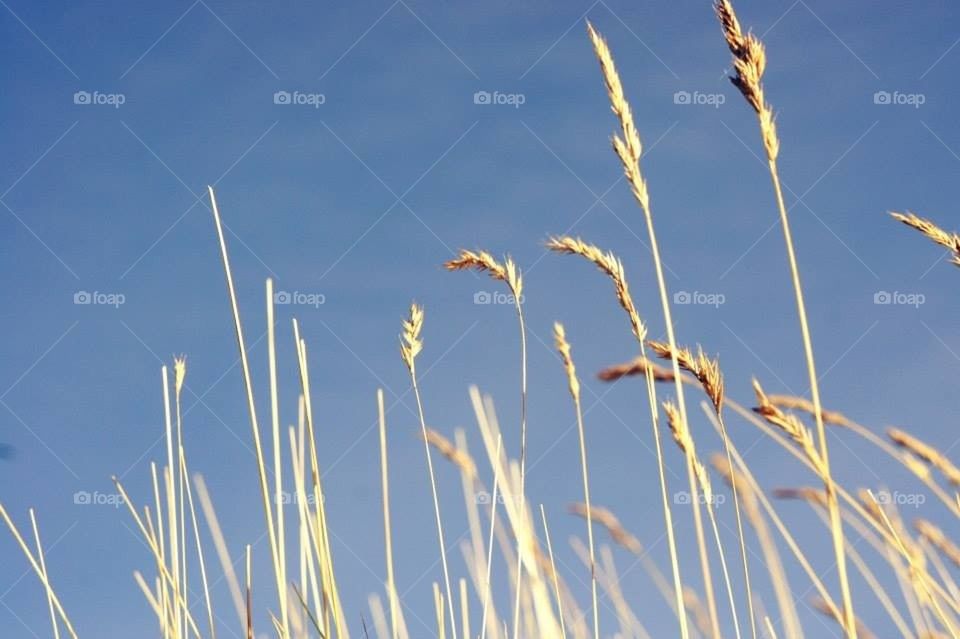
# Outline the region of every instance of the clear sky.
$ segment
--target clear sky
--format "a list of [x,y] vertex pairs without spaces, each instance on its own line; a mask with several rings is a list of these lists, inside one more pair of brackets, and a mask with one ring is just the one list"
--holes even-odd
[[[471,383],[494,395],[512,454],[518,454],[518,335],[509,306],[475,303],[475,296],[502,290],[487,278],[445,273],[440,266],[459,246],[512,254],[525,272],[530,333],[530,499],[545,504],[563,571],[583,596],[586,574],[566,542],[584,528],[564,507],[581,496],[573,415],[550,337],[552,321],[564,321],[583,380],[594,502],[611,506],[667,569],[645,393],[635,380],[605,387],[592,373],[635,354],[635,345],[608,283],[584,263],[543,254],[548,233],[574,233],[622,255],[641,311],[656,336],[663,331],[644,226],[608,144],[613,121],[583,26],[588,17],[610,40],[646,146],[643,160],[671,290],[696,303],[675,305],[678,339],[719,354],[730,396],[751,405],[750,378],[756,375],[771,393],[808,391],[784,248],[753,114],[724,77],[730,59],[707,1],[265,3],[213,0],[155,3],[1,1],[0,22],[3,85],[0,175],[0,443],[0,498],[26,530],[28,506],[37,506],[52,578],[78,629],[87,637],[150,637],[156,625],[130,574],[153,569],[125,510],[73,503],[76,492],[111,495],[110,474],[120,474],[140,505],[150,500],[149,463],[163,460],[160,365],[187,353],[186,443],[191,465],[206,476],[235,557],[254,541],[261,603],[273,602],[243,389],[206,186],[213,183],[226,224],[262,413],[267,407],[264,280],[306,302],[278,307],[284,424],[296,420],[296,383],[290,319],[298,316],[308,345],[337,569],[351,620],[358,628],[368,592],[383,592],[375,391],[387,393],[399,583],[415,636],[430,636],[431,580],[439,579],[426,468],[406,372],[396,351],[400,320],[412,298],[426,305],[423,390],[428,423],[447,434],[464,426],[474,452],[482,450],[466,391]],[[738,14],[768,43],[767,93],[778,114],[782,171],[804,278],[825,403],[876,429],[898,423],[948,451],[956,444],[960,396],[957,272],[939,250],[885,214],[909,208],[956,229],[960,126],[957,121],[960,7],[950,2],[878,3],[813,0],[739,1]],[[50,633],[42,590],[9,535],[0,534],[0,635],[38,638]],[[918,487],[866,443],[843,431],[831,437],[835,473],[848,485],[915,492]],[[812,477],[746,422],[730,419],[730,434],[768,487],[813,482]],[[630,557],[618,554],[624,589],[654,636],[670,636],[673,623],[648,578]],[[825,530],[802,504],[782,504],[782,514],[834,586]],[[441,495],[451,541],[466,530],[458,477],[441,465]],[[862,617],[883,635],[889,623],[860,578],[852,579]],[[226,638],[238,631],[223,581],[214,588]],[[720,445],[698,412],[692,427],[704,454]],[[834,637],[836,628],[802,606],[811,634]],[[670,447],[671,486],[683,490],[682,458]],[[798,596],[810,585],[791,562],[789,571]],[[687,516],[678,521],[681,544],[692,558]],[[920,514],[943,521],[944,511],[927,502]],[[613,612],[606,605],[604,628],[613,633]]]

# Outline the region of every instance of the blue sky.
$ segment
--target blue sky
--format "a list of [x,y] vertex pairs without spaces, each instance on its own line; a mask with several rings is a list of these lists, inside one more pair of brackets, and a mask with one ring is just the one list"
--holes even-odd
[[[16,452],[0,464],[0,497],[23,527],[29,506],[37,506],[52,577],[79,630],[87,636],[130,637],[155,626],[130,574],[151,567],[125,511],[73,503],[76,491],[111,493],[110,474],[119,474],[140,504],[149,500],[149,462],[163,460],[160,367],[176,353],[188,354],[186,441],[191,463],[208,481],[234,553],[263,536],[248,425],[229,309],[205,187],[214,183],[225,221],[258,389],[267,390],[263,280],[273,276],[278,290],[322,297],[324,304],[278,306],[284,423],[296,420],[296,383],[290,319],[298,316],[309,348],[337,566],[353,623],[384,579],[375,421],[377,387],[387,395],[399,582],[414,612],[430,620],[430,581],[441,578],[428,522],[433,512],[412,397],[396,343],[400,320],[412,298],[426,306],[423,392],[428,422],[448,434],[466,427],[475,453],[481,449],[466,391],[472,382],[494,395],[508,437],[516,434],[518,337],[510,307],[474,304],[475,294],[499,290],[487,278],[445,273],[440,266],[461,245],[511,253],[525,272],[530,333],[530,497],[546,507],[566,575],[580,589],[585,574],[565,540],[583,528],[563,511],[579,495],[576,436],[562,371],[550,347],[552,321],[564,321],[583,380],[595,502],[611,506],[666,568],[645,397],[638,383],[603,386],[592,372],[633,355],[636,348],[607,282],[583,263],[543,254],[548,233],[575,233],[623,256],[639,307],[655,336],[663,331],[643,225],[607,142],[614,125],[583,27],[589,17],[610,40],[646,146],[644,163],[671,291],[724,303],[676,305],[678,339],[719,354],[730,395],[749,405],[752,375],[770,391],[806,393],[806,378],[783,246],[753,115],[724,77],[729,57],[707,2],[354,3],[32,3],[4,0],[0,13],[4,99],[0,103],[0,259],[5,303],[0,313],[0,438]],[[912,209],[955,229],[960,136],[957,120],[960,7],[934,2],[896,4],[742,0],[738,14],[768,43],[767,93],[780,118],[781,165],[807,296],[825,403],[874,428],[903,425],[945,449],[954,448],[960,362],[955,269],[944,263],[942,252],[887,218],[886,210]],[[32,637],[49,633],[43,593],[10,537],[0,534],[0,623],[5,636]],[[916,492],[917,486],[850,433],[835,433],[832,462],[846,484]],[[748,424],[731,420],[731,434],[768,487],[813,481]],[[643,571],[620,555],[623,586],[654,636],[673,628]],[[832,575],[824,530],[802,505],[784,504],[781,512],[824,571]],[[466,529],[456,475],[444,465],[440,490],[452,539]],[[857,577],[861,616],[879,632],[889,623]],[[719,446],[705,419],[693,425],[704,454]],[[829,637],[835,629],[804,608],[810,632]],[[223,583],[215,590],[225,625],[234,622]],[[265,542],[257,544],[257,580],[268,583]],[[682,459],[670,448],[671,480],[680,491]],[[885,291],[923,304],[875,304]],[[808,584],[791,563],[791,576],[798,596]],[[688,521],[680,519],[681,544],[691,548]],[[945,513],[928,503],[921,514],[941,520]]]

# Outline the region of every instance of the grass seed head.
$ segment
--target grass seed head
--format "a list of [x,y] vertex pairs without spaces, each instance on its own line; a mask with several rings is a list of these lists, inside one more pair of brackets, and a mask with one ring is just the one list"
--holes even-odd
[[522,297],[522,276],[514,261],[507,255],[503,262],[499,262],[489,253],[485,251],[472,251],[461,249],[458,257],[445,263],[445,269],[453,271],[471,269],[487,273],[494,279],[506,282],[517,301]]
[[916,229],[932,241],[950,250],[952,254],[951,261],[954,265],[960,266],[960,234],[947,232],[928,219],[922,218],[909,211],[905,213],[893,212],[889,213],[895,219],[912,228]]
[[411,303],[408,319],[403,320],[402,325],[403,331],[400,337],[400,347],[402,359],[408,368],[412,371],[415,365],[415,359],[422,349],[423,344],[420,336],[421,334],[424,316],[423,308],[415,303]]
[[709,358],[699,345],[695,356],[688,348],[678,347],[675,352],[667,343],[652,340],[648,340],[648,344],[657,356],[663,359],[673,359],[675,353],[678,365],[683,369],[692,374],[700,383],[713,404],[718,416],[721,411],[724,395],[724,384],[718,360]]
[[567,236],[550,237],[546,245],[549,250],[563,254],[578,255],[593,263],[613,281],[618,301],[624,310],[628,314],[635,337],[641,341],[646,338],[647,330],[640,318],[631,296],[622,263],[618,257],[611,252],[604,252],[599,248],[580,239]]
[[174,357],[174,368],[175,390],[177,396],[179,396],[184,384],[186,373],[186,357],[184,355]]

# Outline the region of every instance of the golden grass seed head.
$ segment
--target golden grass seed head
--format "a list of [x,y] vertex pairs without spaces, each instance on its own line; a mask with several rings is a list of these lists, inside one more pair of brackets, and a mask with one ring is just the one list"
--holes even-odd
[[174,368],[175,390],[177,396],[179,396],[184,384],[186,373],[186,355],[174,356]]
[[400,341],[401,356],[408,369],[413,370],[415,366],[415,359],[422,349],[423,343],[420,336],[422,329],[424,317],[424,313],[423,308],[415,303],[411,303],[408,319],[403,320],[402,325],[403,330]]

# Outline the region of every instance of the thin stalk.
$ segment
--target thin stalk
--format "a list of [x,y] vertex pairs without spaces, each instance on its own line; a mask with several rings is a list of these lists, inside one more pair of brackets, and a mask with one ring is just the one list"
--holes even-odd
[[280,567],[280,558],[278,552],[278,544],[271,503],[269,485],[254,398],[254,393],[233,278],[220,216],[213,189],[208,186],[208,190],[217,233],[231,306],[247,398],[247,405],[254,442],[261,496],[265,514],[270,548],[278,596],[283,599],[286,592]]
[[273,281],[269,277],[266,282],[266,297],[268,344],[268,358],[273,455],[275,492],[274,497],[277,510],[277,551],[279,575],[278,580],[283,586],[283,590],[278,593],[280,600],[280,624],[283,631],[282,637],[286,639],[290,637],[287,584],[285,515],[283,505],[283,492],[279,409],[276,352]]
[[485,639],[487,630],[487,616],[489,604],[491,597],[491,581],[492,559],[494,546],[493,539],[494,533],[496,526],[496,517],[498,498],[500,466],[500,458],[502,442],[502,437],[498,434],[496,456],[494,459],[494,477],[493,490],[491,504],[491,521],[488,545],[488,555],[486,565],[486,574],[481,627],[481,639]]
[[48,607],[54,634],[54,639],[59,639],[60,633],[53,602],[53,592],[49,585],[49,581],[46,567],[44,554],[34,511],[31,507],[29,513],[37,550],[37,556],[42,573],[42,581],[44,582],[48,603]]
[[384,407],[384,398],[382,389],[377,389],[378,416],[381,454],[382,506],[384,522],[385,544],[387,571],[387,584],[390,612],[390,622],[392,639],[398,639],[397,603],[394,574],[392,546],[392,529],[390,517],[390,510],[385,412]]
[[558,574],[556,568],[548,526],[543,505],[540,505],[541,516],[544,528],[545,539],[547,545],[557,602],[562,638],[566,639],[566,634],[560,586]]
[[[422,435],[424,442],[432,493],[439,544],[446,591],[446,598],[449,610],[453,639],[457,639],[456,620],[450,582],[445,540],[440,510],[438,494],[431,451],[428,439],[423,406],[416,373],[415,355],[409,358],[407,362],[417,406]],[[419,330],[416,338],[419,340]]]
[[829,457],[825,426],[823,418],[818,377],[815,364],[812,344],[798,268],[787,212],[783,197],[775,155],[768,150],[768,164],[774,189],[790,266],[806,361],[812,401],[813,403],[821,457],[824,471],[824,479],[831,525],[831,533],[842,597],[844,626],[850,639],[857,639],[856,621],[849,585],[845,555],[844,535],[835,485],[830,470]]

